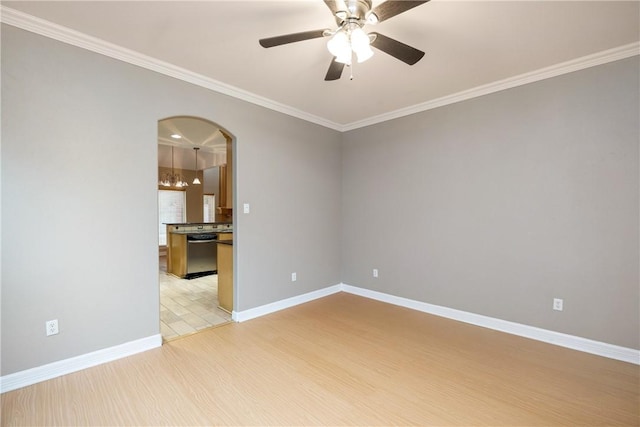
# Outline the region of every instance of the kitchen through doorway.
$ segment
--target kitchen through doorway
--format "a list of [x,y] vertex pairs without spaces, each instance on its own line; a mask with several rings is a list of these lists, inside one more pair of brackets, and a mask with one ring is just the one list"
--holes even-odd
[[[214,122],[197,117],[178,116],[158,120],[158,216],[160,319],[160,330],[164,342],[196,333],[206,329],[230,323],[233,297],[233,260],[227,254],[233,254],[233,195],[232,136]],[[206,238],[216,239],[223,234],[225,261],[224,266],[218,268],[216,247],[223,246],[215,241],[205,247],[212,247],[211,252],[203,252],[204,244],[195,245],[196,240]],[[195,261],[192,255],[190,269],[187,271],[189,248],[198,249],[206,258]],[[222,304],[219,292],[221,285],[224,292]],[[208,265],[200,270],[194,268],[201,265]]]

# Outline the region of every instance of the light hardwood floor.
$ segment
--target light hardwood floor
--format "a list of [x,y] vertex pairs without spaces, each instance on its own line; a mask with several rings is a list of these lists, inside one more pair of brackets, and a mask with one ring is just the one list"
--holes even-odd
[[230,324],[173,341],[156,349],[1,395],[2,425],[456,425],[550,426],[555,425],[640,425],[639,366],[587,354],[441,318],[344,293],[338,294],[240,324]]

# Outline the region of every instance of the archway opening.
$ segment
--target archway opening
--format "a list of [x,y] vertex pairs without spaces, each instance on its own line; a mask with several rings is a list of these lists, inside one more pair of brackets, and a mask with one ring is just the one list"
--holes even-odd
[[216,123],[199,117],[183,116],[173,116],[158,121],[158,220],[160,312],[160,329],[164,341],[170,340],[231,322],[231,313],[233,309],[233,166],[232,135]]

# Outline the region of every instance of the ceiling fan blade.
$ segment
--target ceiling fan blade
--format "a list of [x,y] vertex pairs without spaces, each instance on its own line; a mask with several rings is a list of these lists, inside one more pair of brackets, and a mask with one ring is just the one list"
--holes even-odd
[[342,73],[345,65],[344,63],[338,62],[336,61],[336,57],[333,57],[332,61],[330,65],[324,80],[327,81],[331,81],[340,79]]
[[346,10],[339,7],[343,4],[343,0],[324,0],[324,2],[330,10],[333,15],[335,16],[336,12],[340,10]]
[[395,16],[413,8],[423,4],[430,0],[419,1],[399,0],[389,0],[374,8],[372,12],[377,16],[379,22],[389,19]]
[[424,56],[424,52],[386,36],[375,32],[370,34],[375,35],[375,39],[371,43],[372,46],[404,62],[409,65],[413,65],[419,61]]
[[314,30],[303,32],[289,34],[267,38],[260,39],[259,42],[262,47],[267,48],[311,39],[323,37],[326,30],[322,29],[323,30]]

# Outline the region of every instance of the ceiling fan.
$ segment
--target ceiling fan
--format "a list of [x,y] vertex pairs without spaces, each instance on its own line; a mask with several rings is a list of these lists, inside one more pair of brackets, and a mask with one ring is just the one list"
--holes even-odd
[[333,57],[325,77],[325,81],[338,80],[341,76],[345,65],[350,66],[354,55],[359,63],[368,59],[373,55],[372,46],[410,65],[414,65],[424,56],[424,52],[376,32],[365,33],[363,27],[367,24],[376,24],[400,14],[429,1],[388,0],[373,8],[371,0],[323,0],[334,16],[337,24],[337,29],[320,29],[260,39],[259,44],[266,48],[322,37],[331,37],[326,46]]

